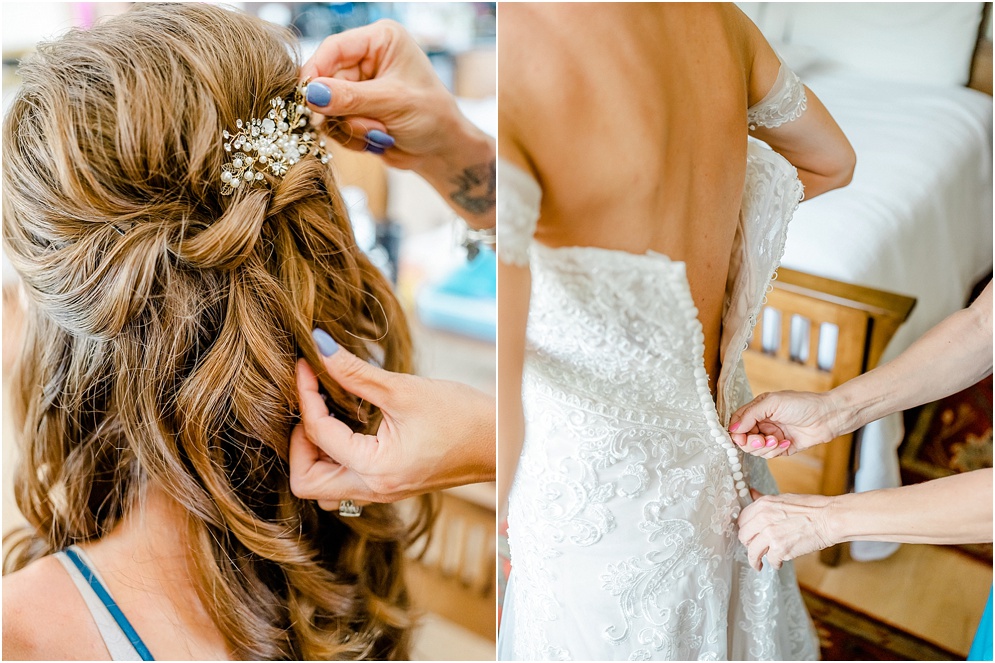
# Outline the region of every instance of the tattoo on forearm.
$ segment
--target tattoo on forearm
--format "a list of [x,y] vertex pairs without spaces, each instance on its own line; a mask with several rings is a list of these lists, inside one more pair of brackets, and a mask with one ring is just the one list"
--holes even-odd
[[450,194],[451,200],[470,213],[479,215],[487,212],[495,206],[496,195],[495,197],[496,160],[491,160],[490,162],[469,167],[465,169],[456,177],[451,182],[459,188]]

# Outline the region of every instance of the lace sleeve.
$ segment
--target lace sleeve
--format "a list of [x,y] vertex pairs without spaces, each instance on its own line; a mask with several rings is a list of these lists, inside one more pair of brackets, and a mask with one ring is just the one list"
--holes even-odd
[[783,124],[797,119],[803,114],[807,107],[807,99],[805,90],[797,75],[782,62],[775,82],[771,89],[762,100],[748,109],[748,121],[750,130],[755,130],[759,126],[770,128],[776,128]]
[[539,216],[541,190],[537,182],[528,174],[516,166],[504,160],[499,160],[498,175],[498,258],[506,263],[521,266],[529,265],[529,249]]

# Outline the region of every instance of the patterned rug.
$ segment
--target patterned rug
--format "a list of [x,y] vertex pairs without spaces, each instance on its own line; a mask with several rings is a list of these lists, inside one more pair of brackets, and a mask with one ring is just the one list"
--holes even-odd
[[[899,450],[903,484],[911,484],[993,466],[993,382],[990,376],[980,382],[958,393],[906,413],[906,437]],[[957,546],[962,551],[988,563],[992,563],[992,543]]]
[[819,635],[822,661],[933,660],[955,660],[963,658],[930,643],[884,623],[858,611],[803,588],[802,595]]

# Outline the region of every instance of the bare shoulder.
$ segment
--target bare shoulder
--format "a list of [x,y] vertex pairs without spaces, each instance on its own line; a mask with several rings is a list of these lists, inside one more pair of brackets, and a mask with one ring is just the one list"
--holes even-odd
[[770,89],[776,79],[780,63],[776,53],[760,30],[745,13],[733,4],[723,5],[726,24],[732,38],[736,44],[743,60],[749,93],[749,101],[751,105],[761,100]]
[[766,41],[759,29],[743,11],[733,3],[723,3],[715,8],[718,11],[730,34],[734,38],[739,39],[744,50],[748,51],[756,48],[761,41]]
[[3,656],[5,660],[108,660],[109,656],[85,603],[62,564],[53,556],[46,556],[2,578],[2,625]]
[[561,107],[559,96],[561,89],[555,76],[561,69],[560,59],[565,56],[555,48],[561,21],[557,12],[563,10],[543,3],[504,3],[499,8],[498,54],[500,76],[498,113],[501,130],[498,137],[499,154],[504,158],[524,168],[531,160],[523,145],[528,144],[533,131],[540,131],[548,118],[555,115],[550,109]]
[[545,77],[558,70],[557,60],[560,56],[556,48],[557,34],[563,22],[556,12],[563,10],[540,3],[508,3],[499,7],[499,70],[501,74],[501,110],[505,110],[504,104],[543,87]]
[[[542,24],[555,19],[557,12],[563,10],[547,3],[510,3],[499,6],[499,20],[502,24],[497,37],[511,46],[529,46],[528,50],[543,46],[539,43],[523,43],[521,38],[542,29]],[[514,54],[514,50],[507,53]]]

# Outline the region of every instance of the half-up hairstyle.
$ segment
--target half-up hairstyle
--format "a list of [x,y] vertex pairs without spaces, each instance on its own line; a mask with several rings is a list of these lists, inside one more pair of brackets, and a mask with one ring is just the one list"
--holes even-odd
[[[292,35],[260,20],[205,4],[139,5],[120,16],[43,45],[19,70],[24,81],[3,125],[4,244],[21,277],[28,306],[23,347],[13,378],[13,407],[21,448],[14,493],[29,526],[9,541],[5,573],[70,545],[100,538],[142,502],[143,489],[154,485],[186,508],[192,565],[202,601],[236,657],[255,659],[408,659],[409,599],[403,580],[404,549],[431,521],[426,501],[412,524],[387,505],[367,505],[361,518],[341,519],[291,495],[288,474],[288,440],[299,413],[293,368],[299,355],[320,366],[310,331],[318,325],[354,353],[394,371],[410,371],[410,339],[404,318],[386,280],[358,249],[330,168],[310,155],[264,186],[222,197],[219,175],[227,158],[221,134],[240,118],[265,117],[271,97],[292,97],[299,76]],[[333,414],[356,430],[375,431],[379,413],[321,375]]]

